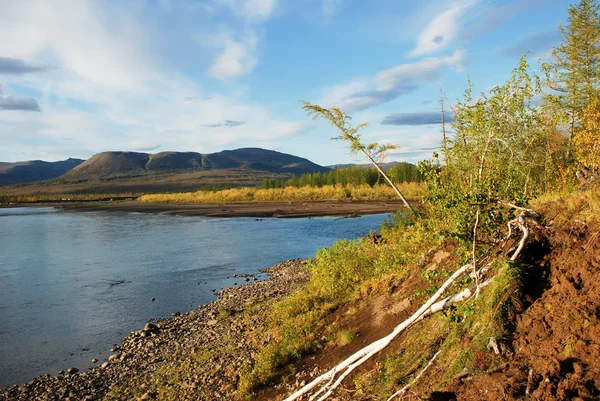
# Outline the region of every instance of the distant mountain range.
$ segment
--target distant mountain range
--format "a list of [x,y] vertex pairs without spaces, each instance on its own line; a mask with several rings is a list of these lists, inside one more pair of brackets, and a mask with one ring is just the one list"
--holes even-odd
[[54,178],[67,172],[84,162],[85,160],[70,158],[63,161],[49,162],[38,160],[10,163],[0,162],[0,185],[7,185],[32,182]]
[[329,168],[318,165],[306,159],[291,155],[259,148],[244,148],[235,150],[228,150],[210,154],[204,154],[193,152],[163,152],[155,154],[132,152],[103,152],[95,155],[85,161],[78,159],[72,159],[56,162],[33,161],[12,163],[0,163],[0,185],[8,185],[50,179],[65,182],[136,177],[153,174],[168,173],[183,173],[213,170],[242,169],[268,172],[273,173],[283,173],[300,175],[309,172],[327,172]]

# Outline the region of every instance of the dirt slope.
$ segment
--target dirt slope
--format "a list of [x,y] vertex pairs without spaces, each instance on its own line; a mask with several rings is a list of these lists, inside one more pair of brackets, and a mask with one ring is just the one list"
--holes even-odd
[[515,357],[504,370],[491,374],[486,374],[469,381],[457,381],[446,387],[447,391],[455,392],[458,399],[499,400],[522,400],[528,394],[535,400],[600,400],[600,276],[600,226],[592,224],[588,225],[581,221],[574,221],[567,226],[554,228],[551,220],[545,222],[550,227],[546,231],[550,253],[539,262],[538,278],[530,284],[544,283],[546,288],[538,299],[518,317],[513,343]]
[[[490,368],[466,372],[448,380],[448,364],[435,363],[402,400],[600,400],[600,256],[600,225],[573,218],[553,221],[557,213],[551,204],[542,211],[541,226],[535,229],[520,261],[523,278],[523,286],[509,317],[513,332],[505,339],[508,352],[498,357],[491,351],[479,357],[488,362]],[[286,379],[287,383],[260,390],[254,400],[281,400],[298,388],[303,381],[308,382],[319,372],[325,372],[359,349],[387,334],[419,307],[424,298],[410,296],[427,288],[428,284],[419,272],[403,280],[391,280],[332,313],[326,321],[325,327],[336,326],[358,334],[357,340],[345,345],[331,344],[298,364],[294,377]],[[343,386],[331,399],[340,400],[384,400],[406,383],[384,384],[386,361],[412,348],[429,347],[441,338],[417,338],[408,331],[393,342],[388,348],[368,362],[344,381]],[[447,240],[440,248],[430,251],[415,271],[420,272],[456,268],[458,261],[454,253],[456,243]],[[416,361],[409,377],[416,375],[425,361]],[[419,335],[427,337],[427,330],[421,330]]]

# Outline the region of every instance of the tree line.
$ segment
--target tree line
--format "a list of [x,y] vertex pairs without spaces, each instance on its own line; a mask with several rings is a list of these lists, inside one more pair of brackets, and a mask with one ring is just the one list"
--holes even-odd
[[[293,176],[287,179],[263,179],[261,185],[262,189],[293,187],[302,187],[306,186],[317,187],[322,187],[326,185],[368,185],[371,187],[383,182],[381,175],[375,168],[356,166],[349,166],[340,168],[337,167],[327,172],[306,173],[300,176]],[[412,182],[422,182],[423,176],[418,167],[410,163],[404,162],[399,162],[386,170],[386,174],[395,182],[399,183]]]

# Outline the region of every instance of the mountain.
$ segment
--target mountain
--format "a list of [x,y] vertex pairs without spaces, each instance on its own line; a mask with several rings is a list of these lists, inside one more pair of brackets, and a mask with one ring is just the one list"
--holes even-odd
[[274,151],[257,148],[244,148],[235,150],[227,150],[216,153],[206,154],[191,152],[163,152],[155,154],[132,152],[103,152],[95,155],[59,178],[62,181],[93,179],[101,178],[132,177],[153,173],[184,172],[229,169],[240,169],[264,171],[275,173],[302,174],[308,172],[326,171],[330,169],[318,165],[306,159],[295,156]]
[[54,178],[59,176],[65,173],[84,162],[85,160],[70,158],[64,161],[48,162],[38,160],[10,163],[0,162],[0,185],[8,185],[21,183],[25,183]]

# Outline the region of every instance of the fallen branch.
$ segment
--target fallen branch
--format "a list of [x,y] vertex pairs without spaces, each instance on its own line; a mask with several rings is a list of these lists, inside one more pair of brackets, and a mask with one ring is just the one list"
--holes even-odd
[[[313,381],[285,399],[285,401],[292,401],[297,399],[310,391],[322,382],[329,381],[339,372],[344,371],[342,376],[346,377],[349,369],[351,371],[376,353],[383,349],[395,338],[418,320],[420,316],[432,306],[455,281],[472,268],[472,264],[468,263],[460,268],[440,287],[436,293],[409,318],[396,327],[389,335],[374,342],[352,355],[332,369],[313,380]],[[331,390],[318,400],[324,399],[330,394],[333,389],[339,385],[339,378],[336,382],[323,386]],[[355,365],[359,361],[361,362]]]
[[[424,304],[410,317],[394,328],[390,334],[374,342],[355,353],[327,372],[318,377],[288,397],[283,401],[294,401],[306,394],[322,383],[327,382],[318,391],[311,396],[309,400],[314,400],[319,396],[318,401],[325,401],[351,372],[387,346],[400,334],[418,322],[435,313],[443,310],[456,303],[464,301],[470,298],[480,290],[488,285],[493,281],[494,277],[489,278],[485,281],[472,286],[439,301],[438,300],[450,286],[471,269],[476,278],[487,268],[481,268],[478,272],[474,263],[469,263],[455,271],[429,300]],[[523,210],[514,221],[522,232],[522,237],[516,250],[510,258],[513,262],[519,257],[529,236],[529,231],[525,219],[532,214],[527,210]],[[335,379],[337,372],[342,372],[339,377]]]
[[390,396],[386,401],[390,401],[394,398],[398,396],[404,395],[408,389],[411,385],[418,381],[423,374],[433,363],[439,354],[440,354],[441,350],[438,350],[434,356],[432,357],[428,363],[414,379],[413,381],[408,383],[401,389],[395,393]]

